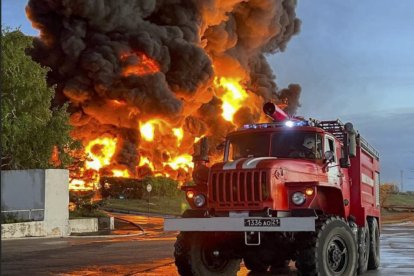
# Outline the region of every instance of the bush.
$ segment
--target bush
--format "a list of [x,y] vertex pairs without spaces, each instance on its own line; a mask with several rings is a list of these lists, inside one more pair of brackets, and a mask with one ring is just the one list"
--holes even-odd
[[11,213],[1,213],[1,217],[0,218],[1,224],[16,223],[30,221],[28,220],[20,219],[17,214]]
[[173,197],[178,195],[181,193],[178,182],[169,178],[165,177],[149,177],[142,179],[114,178],[112,177],[103,177],[100,182],[101,186],[101,193],[103,198],[113,198],[134,199],[138,199],[147,198],[148,194],[146,188],[149,183],[152,187],[151,196],[166,197]]
[[70,203],[74,203],[74,209],[69,212],[70,218],[81,217],[106,217],[106,214],[98,210],[104,203],[101,201],[93,201],[92,199],[95,191],[70,191],[69,198],[70,196]]
[[165,177],[148,177],[144,179],[145,184],[145,188],[148,184],[151,184],[152,188],[151,194],[155,196],[162,197],[173,197],[178,195],[182,192],[180,191],[178,182],[172,179]]
[[138,199],[142,198],[146,185],[143,180],[123,178],[106,177],[102,177],[100,182],[101,188],[101,194],[103,198],[115,198],[134,199]]

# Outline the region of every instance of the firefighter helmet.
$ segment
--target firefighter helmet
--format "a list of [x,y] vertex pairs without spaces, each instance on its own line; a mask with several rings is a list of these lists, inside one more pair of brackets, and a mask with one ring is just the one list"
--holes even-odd
[[304,139],[303,147],[304,146],[309,149],[315,148],[315,137],[311,136],[309,136]]

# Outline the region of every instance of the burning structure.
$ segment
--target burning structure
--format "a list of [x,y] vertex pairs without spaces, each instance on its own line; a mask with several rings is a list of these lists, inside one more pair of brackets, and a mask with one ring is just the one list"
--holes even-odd
[[72,189],[84,184],[82,177],[88,174],[104,176],[142,177],[148,175],[162,175],[185,181],[191,177],[193,144],[206,135],[212,147],[209,153],[211,159],[220,157],[214,146],[219,144],[228,132],[244,124],[266,120],[261,113],[263,102],[270,101],[281,104],[285,111],[292,114],[297,109],[300,90],[299,85],[290,85],[288,89],[279,90],[265,55],[284,50],[288,41],[299,29],[300,23],[295,14],[296,0],[119,0],[115,1],[95,0],[29,0],[26,11],[34,27],[40,30],[40,35],[35,41],[30,53],[34,60],[52,69],[48,75],[48,83],[56,87],[55,106],[69,101],[70,123],[75,127],[71,135],[82,142],[90,158],[77,176],[72,178]]

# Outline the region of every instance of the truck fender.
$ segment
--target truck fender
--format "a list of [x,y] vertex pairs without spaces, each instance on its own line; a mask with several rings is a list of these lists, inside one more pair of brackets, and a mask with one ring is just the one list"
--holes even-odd
[[345,211],[344,202],[342,192],[339,188],[333,187],[322,186],[318,186],[317,191],[316,197],[312,204],[311,208],[322,210],[324,213],[334,215],[345,218],[347,217]]

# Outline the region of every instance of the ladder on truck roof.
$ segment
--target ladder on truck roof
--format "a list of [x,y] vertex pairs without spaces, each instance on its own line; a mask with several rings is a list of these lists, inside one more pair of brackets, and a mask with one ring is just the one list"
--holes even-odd
[[[330,133],[343,143],[344,141],[344,124],[338,119],[334,121],[317,121],[314,125],[321,128],[325,131]],[[360,146],[377,159],[379,160],[379,152],[372,146],[357,132],[357,141],[360,145]]]
[[333,135],[343,143],[344,141],[344,124],[338,119],[334,121],[318,121],[316,122],[316,126],[321,128],[325,131],[330,133]]

